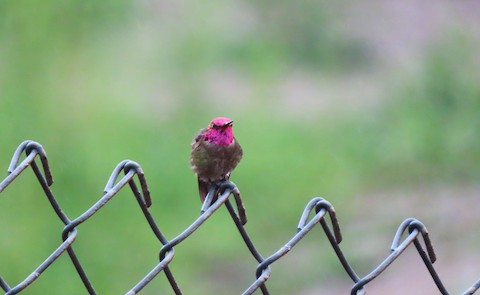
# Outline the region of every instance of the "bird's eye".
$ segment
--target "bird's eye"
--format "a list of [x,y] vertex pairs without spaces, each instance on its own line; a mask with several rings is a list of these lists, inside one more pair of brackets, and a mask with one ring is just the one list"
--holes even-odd
[[212,122],[211,125],[212,128],[216,128],[218,126],[216,124]]

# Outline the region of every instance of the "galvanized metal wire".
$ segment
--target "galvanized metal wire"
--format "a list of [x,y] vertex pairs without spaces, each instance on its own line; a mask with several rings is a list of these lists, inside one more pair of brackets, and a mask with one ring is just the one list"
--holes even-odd
[[[174,257],[174,247],[185,241],[209,219],[221,206],[225,205],[239,233],[254,259],[258,262],[255,272],[255,280],[243,291],[242,295],[248,295],[259,291],[263,294],[269,294],[266,283],[272,275],[272,265],[286,255],[319,224],[321,227],[346,273],[354,283],[351,289],[351,295],[365,294],[367,285],[381,275],[412,243],[419,254],[439,292],[444,295],[449,294],[433,265],[437,259],[425,225],[415,218],[408,218],[400,224],[394,236],[390,254],[368,274],[362,277],[357,274],[349,263],[340,246],[342,239],[341,231],[334,208],[330,203],[321,197],[317,197],[308,202],[301,215],[295,234],[273,254],[264,258],[256,248],[245,227],[247,220],[246,211],[238,188],[232,181],[217,182],[210,189],[202,207],[200,216],[181,233],[169,240],[161,232],[149,210],[152,203],[148,186],[144,173],[140,165],[134,161],[124,160],[115,167],[106,184],[103,196],[82,214],[72,220],[63,212],[50,187],[54,183],[46,152],[40,143],[28,140],[21,143],[15,151],[9,166],[7,177],[0,182],[0,194],[4,191],[19,175],[29,167],[33,169],[34,173],[54,211],[64,226],[62,233],[62,241],[54,251],[23,280],[11,286],[0,276],[0,288],[8,295],[20,293],[31,285],[61,256],[66,252],[70,258],[88,294],[97,294],[73,248],[77,235],[77,227],[97,213],[128,184],[153,234],[160,242],[158,264],[125,293],[129,295],[137,294],[159,274],[164,273],[173,292],[178,295],[183,294],[169,266]],[[463,293],[463,295],[473,294],[480,289],[480,279]],[[230,197],[235,198],[236,210],[230,201]],[[35,161],[40,158],[41,170]],[[27,156],[20,162],[23,152]],[[9,253],[0,253],[1,256]]]

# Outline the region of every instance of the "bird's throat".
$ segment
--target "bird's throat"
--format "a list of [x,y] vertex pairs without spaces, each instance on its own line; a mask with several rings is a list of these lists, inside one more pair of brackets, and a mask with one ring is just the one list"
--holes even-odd
[[216,129],[208,130],[204,135],[204,139],[209,142],[213,143],[217,145],[225,146],[230,145],[233,141],[234,136],[232,128],[223,128],[225,129],[214,130]]

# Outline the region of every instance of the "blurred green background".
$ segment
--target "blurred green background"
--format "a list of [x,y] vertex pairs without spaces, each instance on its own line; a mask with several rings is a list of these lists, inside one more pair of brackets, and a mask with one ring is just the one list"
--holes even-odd
[[[231,177],[242,192],[249,219],[247,229],[262,255],[269,256],[292,237],[305,203],[319,194],[335,205],[344,234],[343,250],[360,276],[367,274],[386,257],[395,229],[405,217],[416,216],[428,226],[439,260],[438,267],[448,289],[458,294],[474,282],[480,271],[478,251],[472,245],[480,243],[478,208],[480,165],[480,19],[480,5],[473,1],[441,1],[434,6],[419,2],[361,1],[201,1],[15,1],[0,1],[0,165],[5,172],[16,146],[28,138],[40,142],[47,151],[55,182],[52,188],[65,213],[73,220],[98,200],[113,168],[123,159],[137,160],[145,171],[153,199],[151,211],[163,233],[170,239],[185,229],[200,214],[196,180],[188,164],[192,136],[215,116],[227,116],[235,119],[235,133],[244,150],[244,158]],[[79,227],[74,247],[98,294],[121,294],[130,289],[156,265],[160,248],[129,191],[125,189],[96,215]],[[61,243],[62,223],[57,219],[29,169],[0,195],[0,274],[12,287],[25,278]],[[177,247],[171,268],[185,294],[239,294],[253,282],[257,263],[249,254],[223,207],[193,236]],[[320,229],[309,236],[275,266],[268,284],[273,294],[349,294],[352,283],[340,266]],[[435,289],[415,251],[375,285],[372,294],[435,294]],[[66,253],[22,294],[85,294],[85,290]],[[162,273],[141,294],[172,294]],[[408,277],[412,284],[397,286],[398,279]]]

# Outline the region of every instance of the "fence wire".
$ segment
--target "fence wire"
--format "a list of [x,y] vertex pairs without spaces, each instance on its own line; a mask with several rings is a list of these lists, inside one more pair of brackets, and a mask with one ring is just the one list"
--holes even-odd
[[[437,259],[425,225],[415,218],[409,218],[402,222],[395,233],[391,247],[391,252],[378,266],[362,278],[355,272],[340,248],[342,237],[334,208],[328,201],[320,197],[313,198],[305,207],[297,227],[297,233],[276,252],[265,258],[259,253],[244,227],[247,221],[244,207],[239,190],[233,182],[227,181],[215,184],[210,189],[201,209],[201,215],[181,233],[170,240],[163,235],[148,209],[152,203],[147,183],[142,169],[138,163],[126,159],[116,166],[106,184],[103,196],[85,212],[72,220],[63,212],[50,188],[53,183],[53,179],[45,150],[39,143],[28,140],[21,143],[14,153],[8,169],[8,175],[0,184],[0,193],[4,191],[18,176],[30,166],[55,212],[65,226],[62,232],[62,243],[29,275],[22,281],[11,287],[0,275],[0,287],[4,290],[6,295],[18,294],[34,283],[36,279],[62,255],[67,252],[80,278],[89,294],[97,294],[72,247],[77,237],[77,227],[94,215],[121,190],[128,184],[152,231],[161,244],[158,264],[125,294],[131,295],[137,294],[160,273],[164,273],[174,293],[178,295],[183,294],[169,266],[174,256],[174,247],[187,239],[223,205],[225,205],[238,231],[254,259],[258,262],[255,272],[255,280],[244,290],[243,295],[252,294],[260,289],[264,295],[269,293],[266,283],[272,273],[272,265],[283,257],[319,224],[323,230],[342,266],[353,282],[351,295],[366,294],[366,285],[381,275],[409,246],[414,245],[438,289],[442,295],[449,294],[433,265]],[[463,295],[474,294],[480,287],[480,279],[463,293]],[[230,195],[235,199],[236,209],[230,201]],[[42,168],[41,170],[35,160],[39,157]],[[20,162],[23,151],[27,157]],[[139,187],[135,179],[140,183]]]

